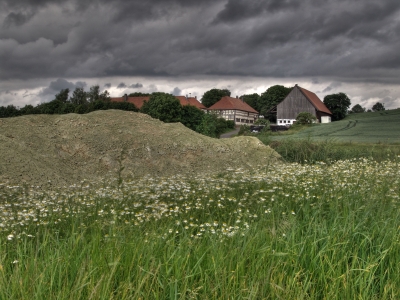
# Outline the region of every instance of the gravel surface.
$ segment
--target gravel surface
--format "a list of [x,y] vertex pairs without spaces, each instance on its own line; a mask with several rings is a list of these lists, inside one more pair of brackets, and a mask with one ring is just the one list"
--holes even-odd
[[123,111],[110,110],[108,111],[98,111],[83,115],[74,114],[62,115],[32,115],[14,118],[0,119],[0,184],[10,184],[15,185],[26,184],[40,186],[66,186],[79,183],[85,179],[92,181],[103,181],[110,176],[117,177],[120,171],[122,178],[142,177],[146,175],[157,176],[167,176],[181,174],[185,176],[202,173],[219,172],[240,168],[247,169],[279,162],[279,155],[254,137],[237,137],[223,140],[210,138],[192,131],[179,123],[167,124],[143,114]]

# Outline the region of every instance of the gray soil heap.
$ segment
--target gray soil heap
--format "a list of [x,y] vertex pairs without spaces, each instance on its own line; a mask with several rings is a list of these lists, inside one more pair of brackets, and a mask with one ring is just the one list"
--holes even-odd
[[78,183],[82,180],[100,181],[109,176],[117,176],[122,169],[122,178],[140,177],[146,175],[156,176],[185,175],[215,172],[225,172],[229,169],[247,169],[274,163],[279,160],[279,155],[254,137],[239,137],[221,140],[210,138],[192,131],[179,123],[167,124],[143,114],[123,111],[110,110],[108,111],[98,111],[83,115],[74,114],[60,115],[33,115],[4,119],[0,119],[0,183],[18,185],[23,183],[42,186],[52,185],[60,187]]

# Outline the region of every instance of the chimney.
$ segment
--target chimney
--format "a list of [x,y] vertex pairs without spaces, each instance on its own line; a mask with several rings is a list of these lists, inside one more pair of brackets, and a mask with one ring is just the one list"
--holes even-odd
[[123,99],[124,102],[127,102],[128,98],[128,95],[126,94],[124,94]]
[[196,101],[197,99],[197,94],[195,97]]
[[238,99],[238,96],[236,94],[236,99]]

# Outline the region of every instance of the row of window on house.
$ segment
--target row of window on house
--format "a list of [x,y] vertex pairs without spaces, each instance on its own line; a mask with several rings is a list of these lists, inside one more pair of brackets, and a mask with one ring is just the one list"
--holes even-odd
[[296,121],[297,120],[291,119],[279,119],[278,122],[278,124],[294,124]]

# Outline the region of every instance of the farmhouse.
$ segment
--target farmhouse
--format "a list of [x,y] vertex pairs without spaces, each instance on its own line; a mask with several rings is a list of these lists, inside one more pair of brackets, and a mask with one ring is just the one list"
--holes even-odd
[[293,124],[296,120],[296,118],[300,112],[309,112],[317,118],[319,123],[330,123],[331,119],[332,113],[318,97],[315,93],[312,92],[300,87],[296,84],[292,90],[286,97],[283,101],[278,104],[276,109],[277,115],[277,125],[289,125]]
[[208,108],[208,111],[215,112],[221,117],[225,119],[234,121],[236,125],[253,124],[258,119],[259,113],[245,102],[242,99],[229,97],[230,96],[226,96],[221,98],[217,103]]
[[[126,95],[122,96],[124,97],[115,97],[111,98],[112,103],[113,102],[126,102],[133,103],[139,110],[142,107],[145,101],[149,101],[150,97],[151,96],[140,96],[130,97]],[[191,105],[205,111],[206,107],[197,100],[197,97],[178,96],[174,96],[181,102],[179,103],[183,106],[187,105]]]

